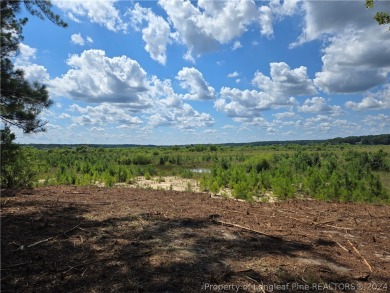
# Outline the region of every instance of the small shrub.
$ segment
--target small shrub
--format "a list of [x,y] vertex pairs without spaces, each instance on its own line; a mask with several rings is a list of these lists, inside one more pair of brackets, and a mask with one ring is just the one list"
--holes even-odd
[[188,169],[184,169],[183,171],[182,169],[180,176],[181,174],[181,177],[189,179],[193,178],[194,174],[193,172]]
[[217,182],[215,181],[211,184],[210,189],[210,191],[215,194],[217,194],[219,192],[220,188]]
[[233,192],[234,197],[241,199],[247,200],[251,200],[252,198],[252,194],[249,189],[246,183],[244,182],[239,182],[234,185]]
[[186,190],[185,191],[189,192],[193,192],[192,184],[189,182],[187,182]]
[[32,187],[37,174],[36,168],[37,164],[33,150],[29,148],[22,148],[13,142],[15,136],[7,126],[4,130],[1,130],[1,188],[7,188]]
[[283,177],[275,177],[272,182],[272,187],[274,194],[278,196],[280,198],[288,198],[293,196],[295,191],[293,186],[291,182],[292,181],[287,178]]
[[112,187],[114,184],[114,178],[110,176],[106,176],[105,180],[104,184],[105,182],[105,186],[110,187]]
[[138,165],[146,165],[151,164],[152,160],[150,157],[143,154],[138,154],[132,159],[133,164]]

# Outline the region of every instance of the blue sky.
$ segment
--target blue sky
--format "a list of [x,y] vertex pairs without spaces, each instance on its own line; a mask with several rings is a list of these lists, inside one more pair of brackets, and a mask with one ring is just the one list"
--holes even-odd
[[390,32],[386,26],[380,26],[372,19],[377,10],[390,11],[390,2],[377,1],[374,9],[366,9],[363,1],[251,1],[247,0],[227,1],[176,1],[170,0],[148,1],[53,1],[53,8],[70,26],[65,29],[31,16],[23,32],[25,37],[15,60],[15,66],[24,70],[29,81],[36,80],[47,85],[51,97],[55,104],[40,115],[47,121],[47,133],[25,135],[16,130],[18,143],[27,143],[160,144],[158,145],[266,141],[275,140],[322,139],[342,136],[390,133]]

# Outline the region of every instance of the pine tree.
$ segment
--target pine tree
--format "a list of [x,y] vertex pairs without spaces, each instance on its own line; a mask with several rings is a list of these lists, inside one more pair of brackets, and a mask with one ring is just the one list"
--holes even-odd
[[24,133],[32,133],[45,131],[44,125],[47,123],[38,118],[39,114],[53,103],[45,86],[37,82],[30,83],[25,79],[23,70],[15,69],[11,59],[18,54],[19,45],[23,38],[22,33],[23,27],[27,22],[28,18],[16,18],[21,9],[22,2],[31,15],[44,19],[45,17],[60,27],[66,27],[67,25],[59,16],[51,11],[52,3],[47,0],[26,0],[22,1],[14,0],[1,0],[0,4],[1,44],[0,54],[1,56],[1,77],[0,100],[0,118],[4,125],[4,129],[1,130],[1,186],[10,188],[13,187],[25,187],[30,185],[34,174],[29,170],[33,167],[18,145],[14,143],[15,136],[11,131],[10,126],[14,126],[22,129]]
[[[378,23],[380,25],[386,24],[390,24],[390,16],[387,12],[381,11],[379,12],[377,12],[374,18]],[[366,7],[369,8],[373,8],[374,6],[374,0],[366,0]],[[390,31],[390,26],[389,29]]]
[[67,24],[51,11],[52,2],[44,0],[42,1],[37,0],[33,1],[29,1],[1,0],[1,66],[0,115],[2,122],[6,125],[12,125],[22,129],[26,133],[45,131],[44,126],[46,122],[39,119],[38,115],[52,104],[46,86],[37,82],[30,83],[25,79],[23,71],[19,69],[15,70],[11,60],[18,52],[19,43],[23,40],[22,31],[24,26],[28,20],[27,18],[17,18],[16,14],[20,12],[22,2],[31,14],[42,19],[47,18],[57,25],[65,28]]

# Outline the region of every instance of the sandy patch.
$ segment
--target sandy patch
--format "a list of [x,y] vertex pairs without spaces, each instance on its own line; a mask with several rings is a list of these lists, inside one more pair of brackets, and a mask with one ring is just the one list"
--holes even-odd
[[143,176],[135,177],[134,184],[129,185],[129,187],[138,188],[158,190],[163,190],[184,191],[201,192],[198,181],[194,179],[187,179],[175,176],[158,177],[154,177],[147,179]]

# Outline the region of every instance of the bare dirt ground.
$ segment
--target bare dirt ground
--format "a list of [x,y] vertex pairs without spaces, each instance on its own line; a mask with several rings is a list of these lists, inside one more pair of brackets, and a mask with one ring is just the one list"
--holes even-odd
[[377,206],[364,204],[345,204],[298,200],[272,203],[251,203],[222,198],[212,198],[207,194],[172,191],[160,191],[125,188],[112,188],[59,186],[19,191],[15,191],[12,196],[3,191],[1,202],[1,292],[346,292],[385,292],[390,290],[390,206]]

